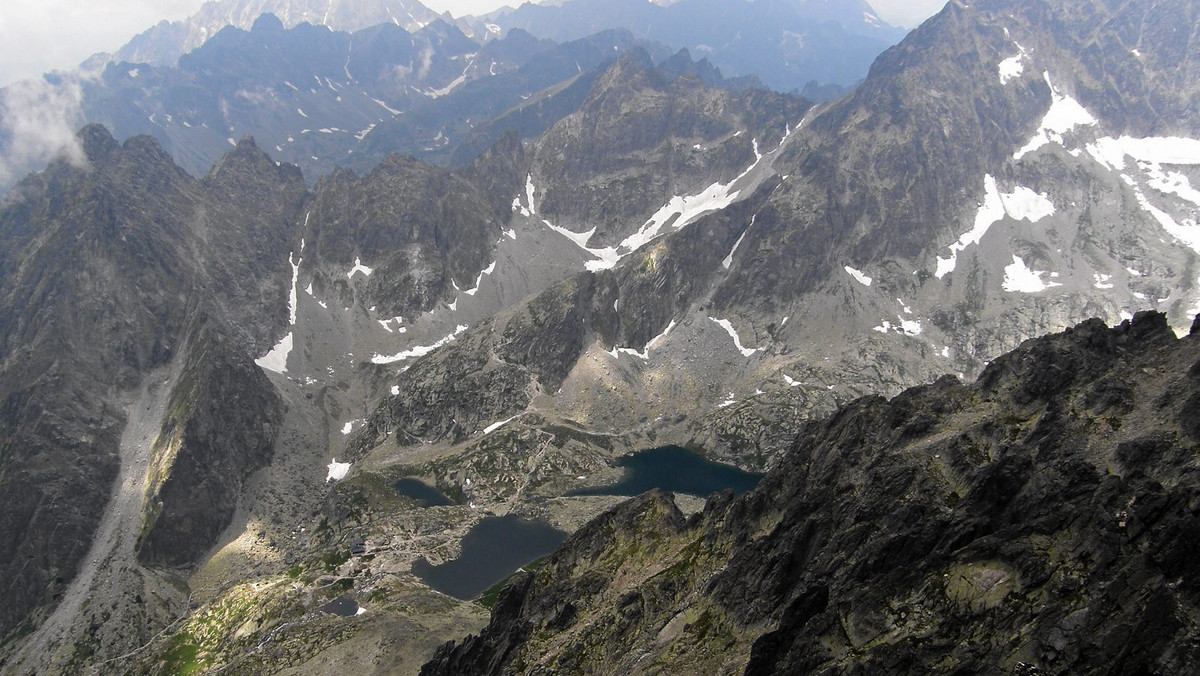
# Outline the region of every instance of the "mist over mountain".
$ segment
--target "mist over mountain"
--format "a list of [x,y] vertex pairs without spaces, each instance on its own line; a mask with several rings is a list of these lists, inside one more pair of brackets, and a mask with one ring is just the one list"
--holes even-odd
[[561,41],[578,38],[604,29],[625,27],[640,39],[656,41],[706,57],[730,76],[755,75],[772,88],[787,91],[830,85],[848,89],[864,77],[871,62],[880,52],[901,39],[906,31],[884,23],[863,0],[816,1],[778,0],[681,0],[669,3],[652,3],[635,0],[569,0],[560,4],[544,5],[525,3],[515,10],[502,9],[475,22],[504,30],[519,27],[537,36]]
[[306,24],[326,27],[337,32],[355,32],[382,24],[392,24],[413,34],[437,20],[440,16],[417,0],[210,0],[203,5],[197,13],[184,20],[171,22],[164,21],[135,37],[112,56],[116,62],[142,63],[158,66],[171,66],[182,56],[199,47],[227,27],[249,30],[262,14],[276,15],[287,29]]

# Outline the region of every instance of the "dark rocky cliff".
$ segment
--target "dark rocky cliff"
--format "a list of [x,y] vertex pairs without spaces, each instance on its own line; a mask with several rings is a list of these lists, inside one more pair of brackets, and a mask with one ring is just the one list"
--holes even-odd
[[269,463],[283,414],[283,402],[261,370],[246,356],[233,348],[220,332],[202,323],[189,342],[188,359],[169,401],[167,417],[155,448],[149,495],[137,557],[147,565],[179,567],[197,562],[214,543],[235,512],[247,476]]
[[1199,335],[1176,339],[1161,314],[1143,313],[1115,328],[1092,320],[1058,335],[1037,339],[993,362],[973,385],[948,377],[886,401],[876,396],[858,400],[825,421],[809,423],[758,489],[734,501],[727,494],[711,497],[703,512],[685,521],[666,494],[650,493],[620,506],[574,534],[540,570],[509,585],[483,635],[444,647],[422,674],[581,673],[1192,673],[1200,666],[1196,550],[1200,528],[1200,475],[1196,474]]

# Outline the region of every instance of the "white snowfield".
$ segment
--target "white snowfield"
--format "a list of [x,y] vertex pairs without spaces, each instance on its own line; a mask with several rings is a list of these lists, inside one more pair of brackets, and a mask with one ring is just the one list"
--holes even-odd
[[362,264],[361,259],[356,257],[354,266],[347,274],[347,279],[352,279],[356,273],[360,273],[368,277],[373,274],[374,269]]
[[994,177],[989,174],[984,177],[985,191],[985,201],[977,213],[972,229],[960,236],[958,240],[949,246],[950,256],[946,258],[938,257],[935,275],[939,279],[956,269],[957,255],[972,244],[978,244],[993,225],[1007,216],[1017,220],[1028,220],[1035,223],[1055,213],[1055,207],[1046,194],[1037,193],[1027,188],[1018,186],[1012,193],[1000,193]]
[[[1162,165],[1200,165],[1200,140],[1182,137],[1161,137],[1135,138],[1124,136],[1118,138],[1108,137],[1102,138],[1087,146],[1087,153],[1100,164],[1113,171],[1127,170],[1126,158],[1132,158],[1146,177],[1145,187],[1164,195],[1173,195],[1196,206],[1200,206],[1200,191],[1193,188],[1185,175],[1164,169]],[[1133,190],[1140,207],[1154,218],[1167,233],[1196,252],[1200,253],[1200,229],[1194,219],[1186,219],[1180,222],[1152,202],[1136,179],[1127,172],[1120,176]]]
[[726,258],[721,262],[724,269],[729,270],[732,264],[734,256],[741,245],[747,234],[756,222],[757,214],[754,214],[749,224],[736,241]]
[[870,287],[874,280],[860,271],[849,266],[845,266],[844,270],[859,283],[866,287]]
[[326,484],[330,481],[339,481],[345,478],[351,467],[351,463],[338,463],[334,457],[328,465],[328,473],[326,479]]
[[649,361],[650,357],[650,351],[658,346],[669,334],[676,327],[676,321],[672,319],[663,332],[653,338],[646,344],[641,352],[631,348],[615,346],[609,353],[615,359],[619,359],[620,354],[625,354],[636,357],[645,361]]
[[738,333],[730,321],[726,319],[718,319],[710,316],[709,319],[723,328],[730,336],[733,340],[736,348],[744,357],[749,357],[766,348],[749,349],[744,347]]
[[[595,232],[595,228],[583,233],[578,233],[543,220],[546,226],[568,238],[595,259],[584,264],[588,271],[610,270],[625,257],[661,236],[670,229],[679,230],[695,222],[704,216],[726,208],[738,200],[743,190],[733,188],[738,184],[765,160],[781,150],[795,131],[801,128],[803,123],[794,129],[789,126],[778,146],[765,155],[760,152],[757,139],[752,142],[755,159],[743,172],[727,183],[715,182],[697,194],[672,197],[649,218],[637,232],[627,237],[616,246],[597,249],[586,246]],[[522,204],[520,194],[513,200],[513,211],[529,216],[537,214],[534,198],[536,190],[529,175],[526,187],[527,206]],[[722,264],[727,270],[732,263],[732,256],[741,242],[740,238]]]
[[501,428],[510,422],[520,417],[520,413],[505,420],[494,423],[488,426],[483,430],[483,434],[487,435]]
[[[287,368],[287,360],[293,347],[293,331],[289,331],[267,354],[257,359],[255,363],[261,368],[285,375]],[[293,251],[289,255],[289,262],[292,267],[292,279],[289,300],[289,326],[294,327],[296,323],[297,314],[297,285],[300,265],[303,259],[295,259]],[[302,241],[301,252],[303,252],[304,246]]]
[[1012,258],[1013,262],[1005,268],[1005,275],[1003,283],[1003,289],[1008,292],[1036,293],[1041,292],[1053,287],[1062,286],[1058,282],[1044,280],[1044,276],[1056,277],[1057,273],[1033,270],[1027,266],[1021,257],[1013,254]]
[[416,346],[391,356],[386,356],[377,354],[372,357],[371,362],[375,364],[384,365],[398,362],[426,355],[443,346],[455,340],[458,335],[468,330],[469,327],[465,325],[458,325],[454,331],[432,345],[426,346]]
[[1051,91],[1052,101],[1050,108],[1043,118],[1038,130],[1028,144],[1017,151],[1013,157],[1017,160],[1051,142],[1064,146],[1063,135],[1077,126],[1094,126],[1099,122],[1084,107],[1071,97],[1060,93],[1052,83],[1049,72],[1045,72],[1044,77]]
[[913,337],[920,335],[924,329],[919,321],[907,319],[901,316],[897,316],[898,324],[894,324],[886,320],[882,321],[880,326],[875,327],[871,330],[885,335],[894,331]]
[[999,76],[1001,84],[1006,84],[1011,80],[1018,78],[1024,73],[1023,59],[1023,55],[1018,55],[1005,59],[998,64]]

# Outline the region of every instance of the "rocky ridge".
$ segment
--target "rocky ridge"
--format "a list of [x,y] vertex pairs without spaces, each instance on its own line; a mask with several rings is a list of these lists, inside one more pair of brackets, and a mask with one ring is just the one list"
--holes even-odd
[[[138,345],[127,325],[114,326],[114,337],[68,351],[109,371],[60,366],[79,381],[83,399],[103,402],[108,381],[134,390],[164,368],[174,373],[147,408],[163,411],[159,420],[137,423],[153,429],[129,456],[116,453],[123,419],[112,416],[108,476],[121,478],[120,500],[139,516],[115,515],[119,524],[73,586],[70,571],[58,577],[62,591],[15,599],[12,620],[16,639],[41,624],[31,638],[11,644],[5,668],[64,668],[128,658],[121,651],[142,646],[175,618],[180,606],[212,580],[224,591],[237,568],[303,564],[327,538],[287,546],[288,527],[278,516],[279,501],[294,502],[297,513],[315,513],[324,493],[314,471],[327,452],[355,462],[363,455],[353,435],[395,380],[385,358],[369,367],[353,355],[387,354],[387,348],[427,352],[429,339],[466,321],[486,328],[495,309],[558,281],[589,257],[568,238],[533,220],[521,220],[512,204],[531,174],[528,151],[511,135],[464,169],[453,173],[394,156],[362,178],[340,171],[308,191],[297,168],[276,162],[244,138],[200,181],[188,177],[150,138],[138,137],[121,146],[99,127],[87,127],[81,137],[90,166],[77,168],[65,160],[26,181],[4,206],[13,257],[4,262],[14,298],[34,287],[18,275],[20,257],[50,256],[60,262],[36,270],[58,275],[72,255],[54,240],[27,234],[54,232],[55,218],[74,229],[108,213],[93,234],[139,263],[120,263],[151,307],[145,321],[161,322],[136,339],[152,339],[147,357],[120,367],[123,345]],[[570,284],[510,314],[502,342],[487,346],[512,366],[479,375],[506,384],[448,428],[445,413],[487,389],[459,380],[449,408],[433,409],[430,429],[397,416],[395,420],[441,441],[461,442],[524,397],[547,396],[568,372],[578,342],[562,347],[538,331],[544,320],[579,295]],[[102,629],[113,616],[98,600],[130,599],[148,585],[157,589],[154,609],[118,600],[115,613],[137,630],[121,637]],[[14,302],[12,349],[39,352],[24,331],[28,315],[45,316],[45,298],[33,303]],[[59,560],[82,560],[104,510],[86,519],[55,511],[81,533]],[[102,284],[75,286],[58,281],[50,298],[73,302],[92,288],[126,300],[120,274]],[[704,142],[727,137],[737,113],[720,106],[705,112]],[[90,600],[74,618],[45,622],[59,594]],[[547,249],[564,253],[557,268],[514,276],[530,258]],[[105,582],[88,572],[102,561],[114,561],[130,574]],[[70,497],[80,504],[103,504],[108,479]],[[69,417],[53,433],[89,437],[89,419]],[[65,218],[39,196],[52,194],[73,215]],[[569,313],[561,321],[584,340],[579,316]],[[112,211],[90,207],[88,194],[111,200]],[[16,455],[5,468],[14,473],[29,459]],[[511,492],[500,492],[489,505],[517,500]],[[29,428],[17,419],[10,433],[15,440]],[[699,189],[700,175],[673,184]],[[33,484],[47,491],[62,482],[40,479]],[[587,466],[602,469],[604,455],[593,455]],[[118,309],[111,317],[142,316],[138,311]],[[454,369],[475,368],[474,354]],[[475,341],[462,339],[452,347],[468,349]],[[666,185],[653,200],[668,201]],[[715,155],[711,170],[726,172]],[[55,403],[59,415],[78,415]]]
[[904,36],[904,31],[880,20],[868,3],[857,0],[798,2],[791,0],[758,0],[751,2],[720,0],[683,0],[665,5],[634,0],[571,0],[562,3],[546,4],[526,3],[515,9],[504,8],[480,18],[463,20],[478,33],[489,24],[504,32],[518,27],[540,37],[561,41],[574,39],[606,29],[621,27],[633,31],[637,38],[659,42],[705,56],[730,76],[758,76],[771,88],[781,91],[821,92],[821,84],[841,93],[862,79],[875,56]]
[[[465,530],[487,513],[536,515],[571,531],[608,502],[562,496],[564,492],[613,479],[612,457],[659,443],[701,443],[709,453],[754,468],[777,461],[802,422],[870,392],[895,393],[947,371],[973,375],[1025,338],[1098,314],[1112,323],[1145,306],[1161,306],[1178,332],[1187,331],[1195,288],[1191,282],[1191,90],[1162,55],[1188,56],[1180,40],[1157,40],[1166,25],[1158,6],[1081,3],[1061,12],[1038,2],[955,3],[880,60],[855,95],[813,110],[796,98],[750,91],[705,89],[702,65],[670,64],[636,52],[537,96],[480,138],[488,151],[450,172],[394,157],[361,178],[339,171],[306,193],[299,172],[242,141],[204,181],[191,181],[145,138],[129,142],[110,186],[58,165],[4,205],[13,253],[0,253],[13,288],[14,354],[31,354],[65,339],[53,332],[21,334],[39,303],[86,296],[54,265],[33,302],[19,262],[64,253],[30,234],[51,231],[47,204],[91,214],[92,202],[38,197],[51,194],[122,195],[114,224],[147,215],[161,228],[109,228],[106,235],[156,243],[155,257],[120,261],[122,271],[157,260],[186,283],[137,300],[174,319],[147,346],[116,331],[119,350],[94,354],[106,368],[134,355],[111,410],[119,412],[149,374],[183,367],[184,354],[165,353],[207,320],[239,355],[225,355],[234,374],[255,356],[280,398],[264,397],[244,465],[221,479],[240,499],[212,547],[166,575],[185,581],[204,610],[181,617],[182,585],[126,644],[139,650],[124,662],[149,672],[175,662],[218,668],[330,668],[322,649],[372,644],[384,625],[331,620],[319,609],[338,592],[401,599],[387,613],[437,605],[410,575],[412,561],[453,559]],[[416,475],[460,502],[423,513],[388,493],[392,481]],[[119,413],[106,428],[83,414],[55,433],[119,446]],[[281,593],[276,615],[255,615],[245,601],[260,582]],[[1167,112],[1152,129],[1121,115],[1118,103]],[[246,648],[277,640],[289,647],[242,662]],[[84,377],[79,401],[90,402],[107,372]],[[479,622],[472,604],[448,604],[455,622]],[[369,563],[347,554],[357,538],[367,538]],[[101,158],[116,144],[97,135],[88,154]],[[57,512],[80,531],[79,555],[91,522]],[[110,452],[109,475],[125,476],[127,461]],[[510,131],[525,125],[545,135],[526,143]],[[384,663],[400,645],[361,653]],[[1142,73],[1100,86],[1104,72]],[[273,437],[276,454],[262,467],[262,444]],[[126,197],[126,179],[154,187]],[[155,523],[167,541],[186,529]],[[31,407],[14,434],[41,419]],[[246,392],[261,392],[263,380],[250,376]],[[181,397],[197,380],[177,377]],[[99,637],[81,644],[121,650]],[[63,401],[47,409],[79,416]],[[668,531],[679,521],[663,507]],[[145,642],[177,616],[169,632]]]
[[1195,374],[1200,345],[1195,334],[1176,340],[1163,314],[1141,313],[1113,329],[1094,319],[1056,335],[1030,341],[992,363],[972,385],[950,377],[905,392],[891,401],[874,396],[855,401],[826,420],[807,424],[758,489],[738,499],[714,495],[701,513],[686,519],[665,493],[650,493],[621,505],[578,530],[537,573],[523,575],[505,590],[483,634],[443,648],[422,674],[705,672],[758,674],[811,672],[932,673],[1183,673],[1196,669],[1198,632],[1192,551],[1198,520],[1193,403],[1199,396]]

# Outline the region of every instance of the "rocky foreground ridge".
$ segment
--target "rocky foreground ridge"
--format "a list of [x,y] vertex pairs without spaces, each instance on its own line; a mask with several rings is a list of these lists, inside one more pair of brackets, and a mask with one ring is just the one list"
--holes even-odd
[[1200,664],[1196,557],[1200,534],[1200,476],[1195,465],[1200,423],[1200,335],[1176,339],[1163,314],[1144,312],[1112,329],[1093,319],[1057,335],[1032,340],[993,362],[973,385],[949,376],[889,400],[862,397],[824,421],[808,423],[758,489],[736,500],[729,495],[712,496],[702,512],[685,519],[668,494],[653,492],[624,503],[577,531],[538,572],[522,575],[505,589],[483,634],[444,646],[421,674],[682,673],[1022,673],[1195,673]]

